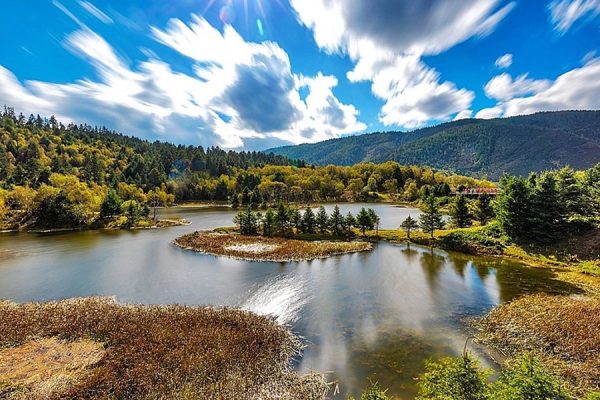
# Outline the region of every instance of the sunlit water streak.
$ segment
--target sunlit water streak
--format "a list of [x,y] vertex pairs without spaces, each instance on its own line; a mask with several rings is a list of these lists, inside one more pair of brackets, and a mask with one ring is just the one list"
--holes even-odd
[[242,309],[254,312],[260,315],[265,315],[274,317],[279,324],[288,324],[296,322],[300,317],[302,311],[306,304],[309,303],[312,297],[307,280],[294,276],[288,276],[280,279],[275,279],[267,282],[256,290],[241,306]]

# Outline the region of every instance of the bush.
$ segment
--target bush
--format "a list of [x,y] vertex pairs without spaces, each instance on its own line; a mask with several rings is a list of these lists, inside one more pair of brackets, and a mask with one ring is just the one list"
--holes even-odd
[[[387,390],[382,390],[377,382],[373,382],[368,386],[362,394],[360,398],[362,400],[391,400],[391,398],[386,394]],[[351,395],[347,400],[355,400]]]
[[418,384],[419,392],[417,400],[484,400],[487,398],[486,393],[486,381],[490,374],[488,370],[479,368],[478,362],[471,357],[467,352],[461,357],[449,357],[443,358],[438,361],[430,361],[426,362],[426,372],[420,376]]
[[529,353],[525,353],[514,361],[502,372],[498,382],[490,386],[490,400],[512,400],[516,399],[537,400],[566,400],[571,399],[570,395],[562,388],[559,379],[545,369],[539,360]]

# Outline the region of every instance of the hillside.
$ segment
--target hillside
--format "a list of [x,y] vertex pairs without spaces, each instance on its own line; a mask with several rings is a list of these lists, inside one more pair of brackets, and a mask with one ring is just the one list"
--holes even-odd
[[532,171],[539,171],[565,165],[569,165],[576,169],[588,168],[600,160],[600,111],[562,111],[538,113],[531,115],[489,120],[468,119],[451,122],[410,132],[386,132],[335,139],[313,144],[275,148],[268,151],[295,159],[303,159],[310,163],[321,165],[331,164],[349,165],[361,162],[381,162],[391,160],[404,164],[424,165],[468,175],[486,176],[496,180],[505,172],[518,175],[525,175]]

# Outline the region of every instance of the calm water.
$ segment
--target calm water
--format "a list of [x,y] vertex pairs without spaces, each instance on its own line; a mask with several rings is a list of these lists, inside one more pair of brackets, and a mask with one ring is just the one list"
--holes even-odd
[[[205,304],[242,307],[259,313],[272,315],[306,340],[307,347],[296,367],[302,371],[314,370],[332,372],[328,379],[338,381],[342,399],[346,393],[355,393],[372,378],[400,398],[411,399],[415,395],[414,377],[421,372],[425,358],[460,354],[469,335],[464,319],[480,315],[493,306],[527,292],[575,292],[575,288],[555,280],[551,271],[543,269],[530,269],[495,259],[475,258],[412,245],[377,244],[372,252],[340,256],[322,260],[294,263],[254,263],[202,255],[182,250],[170,244],[174,238],[188,232],[231,224],[234,212],[222,209],[177,208],[164,211],[164,215],[184,217],[193,222],[191,226],[132,232],[107,232],[99,231],[47,234],[0,234],[0,298],[18,301],[45,300],[94,295],[114,296],[121,302]],[[381,205],[371,205],[381,217],[381,228],[396,228],[407,215],[418,216],[418,210]],[[342,212],[356,212],[362,205],[342,205]],[[474,348],[475,353],[486,361],[484,349]]]

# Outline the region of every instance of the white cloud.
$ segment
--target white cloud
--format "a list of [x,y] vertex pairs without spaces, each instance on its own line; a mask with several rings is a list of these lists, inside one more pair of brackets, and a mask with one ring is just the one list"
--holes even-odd
[[504,69],[508,68],[512,65],[513,61],[513,55],[509,53],[500,57],[495,61],[495,65],[499,68]]
[[555,0],[550,3],[549,8],[551,20],[556,30],[563,34],[569,30],[577,20],[585,17],[594,18],[600,15],[600,0]]
[[503,110],[501,107],[493,107],[489,108],[486,108],[479,111],[475,116],[475,118],[482,119],[490,119],[497,118],[501,116],[502,116]]
[[[54,114],[67,121],[82,121],[104,125],[142,137],[236,148],[251,142],[255,148],[264,148],[276,143],[299,143],[326,139],[364,130],[366,126],[358,121],[358,111],[354,106],[341,103],[332,92],[338,81],[330,76],[303,77],[292,74],[288,55],[277,45],[269,42],[260,44],[246,42],[228,25],[222,34],[203,19],[195,16],[189,26],[178,20],[171,20],[166,30],[152,29],[154,37],[162,43],[191,58],[195,71],[194,76],[173,71],[170,65],[148,53],[149,59],[131,68],[102,37],[85,27],[68,36],[64,46],[86,60],[94,67],[99,77],[98,81],[84,79],[73,83],[61,84],[33,81],[21,84],[11,72],[0,66],[0,97],[19,110],[49,115]],[[298,90],[305,86],[309,94],[303,101]]]
[[100,21],[106,24],[113,24],[114,22],[111,18],[95,6],[90,2],[88,1],[81,0],[77,2],[79,3],[79,5],[83,8],[89,13]]
[[290,0],[300,21],[312,30],[317,44],[327,52],[348,54],[356,64],[354,69],[347,74],[352,82],[371,81],[373,94],[385,101],[380,114],[380,120],[387,125],[399,125],[409,128],[421,126],[432,120],[446,120],[452,115],[469,108],[474,97],[473,91],[457,88],[453,82],[441,81],[440,73],[421,62],[421,56],[440,53],[470,38],[489,34],[514,6],[514,1],[500,8],[500,0],[471,0],[412,2],[392,0],[369,1],[365,0]]
[[459,112],[454,119],[455,121],[458,120],[471,118],[473,114],[473,111],[469,109]]
[[488,97],[498,100],[508,100],[518,96],[537,93],[544,90],[550,86],[550,82],[546,80],[537,80],[529,79],[526,74],[520,75],[514,81],[509,73],[503,73],[491,79],[484,87],[485,92]]
[[[523,77],[519,84],[519,77],[516,81],[508,80],[506,93],[498,89],[497,98],[503,98],[494,108],[481,110],[476,116],[483,118],[501,116],[510,116],[534,113],[540,111],[575,110],[600,109],[600,67],[600,59],[596,58],[579,68],[576,68],[561,75],[555,81],[532,81]],[[514,88],[515,85],[527,87],[532,82],[537,82],[539,86],[524,93],[525,89],[519,90]],[[507,96],[511,90],[515,97]],[[530,96],[523,96],[529,92]]]

